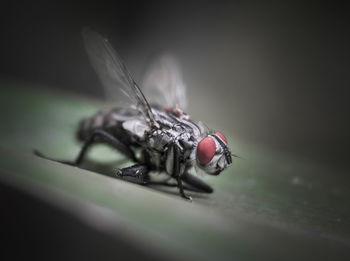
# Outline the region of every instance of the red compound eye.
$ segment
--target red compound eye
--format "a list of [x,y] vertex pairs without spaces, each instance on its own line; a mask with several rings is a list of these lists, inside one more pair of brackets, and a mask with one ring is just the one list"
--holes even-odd
[[216,149],[215,143],[213,139],[210,137],[204,137],[199,143],[197,147],[197,157],[200,162],[201,163],[205,165],[211,161],[215,153]]
[[227,140],[225,136],[221,133],[219,132],[214,133],[218,136],[227,144]]

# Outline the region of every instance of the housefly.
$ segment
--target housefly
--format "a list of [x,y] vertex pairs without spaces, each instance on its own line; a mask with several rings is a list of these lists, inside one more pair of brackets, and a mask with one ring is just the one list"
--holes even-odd
[[[106,39],[91,29],[84,29],[82,33],[86,50],[91,63],[104,87],[109,98],[123,100],[124,106],[102,111],[81,121],[77,131],[77,136],[84,144],[77,158],[72,162],[56,160],[70,165],[79,166],[85,157],[87,149],[94,143],[106,143],[115,148],[136,164],[129,167],[120,169],[115,174],[121,178],[130,179],[137,183],[146,184],[150,182],[149,172],[153,171],[164,172],[172,179],[176,181],[179,192],[184,199],[192,199],[184,193],[185,183],[199,192],[209,193],[213,191],[211,187],[189,172],[191,168],[213,175],[219,175],[232,161],[232,156],[225,137],[221,132],[208,131],[201,122],[195,122],[184,111],[186,107],[186,92],[182,77],[177,65],[170,56],[164,56],[153,63],[145,74],[142,83],[142,91],[117,53]],[[38,152],[39,156],[47,158]]]

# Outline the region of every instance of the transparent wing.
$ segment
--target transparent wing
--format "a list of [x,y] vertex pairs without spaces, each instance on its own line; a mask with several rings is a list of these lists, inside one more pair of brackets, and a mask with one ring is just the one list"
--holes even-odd
[[90,29],[86,28],[82,31],[85,47],[91,63],[105,89],[108,98],[116,101],[120,99],[120,93],[124,94],[124,97],[142,113],[149,124],[153,127],[158,125],[155,120],[149,104],[128,70],[123,62],[117,53],[110,44],[109,41]]
[[151,104],[155,104],[161,106],[166,106],[172,108],[179,106],[182,110],[186,110],[187,103],[186,94],[186,87],[183,81],[182,74],[177,63],[173,57],[169,55],[163,55],[152,62],[149,68],[144,75],[142,83],[142,89]]

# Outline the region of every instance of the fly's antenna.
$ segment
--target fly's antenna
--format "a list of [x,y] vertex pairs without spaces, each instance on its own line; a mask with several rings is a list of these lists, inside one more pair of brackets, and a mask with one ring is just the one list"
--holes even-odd
[[231,156],[237,158],[242,159],[244,159],[236,154],[231,153]]
[[221,138],[214,134],[214,135],[211,136],[214,137],[220,144],[223,148],[224,150],[224,154],[229,165],[230,163],[231,165],[232,161],[231,152],[230,152],[228,147]]
[[232,163],[232,159],[231,154],[228,148],[226,148],[228,147],[224,148],[224,151],[226,159],[229,165],[230,164]]

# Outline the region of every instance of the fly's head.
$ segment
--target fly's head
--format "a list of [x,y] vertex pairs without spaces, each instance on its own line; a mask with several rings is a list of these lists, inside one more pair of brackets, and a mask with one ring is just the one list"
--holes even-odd
[[199,142],[196,149],[196,157],[197,165],[203,170],[207,173],[211,175],[217,175],[230,164],[232,163],[232,158],[231,153],[227,145],[227,140],[225,136],[219,132],[214,133],[209,135],[203,138]]

